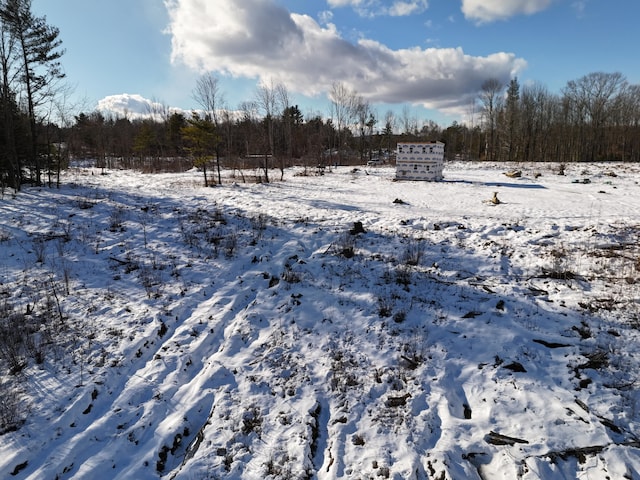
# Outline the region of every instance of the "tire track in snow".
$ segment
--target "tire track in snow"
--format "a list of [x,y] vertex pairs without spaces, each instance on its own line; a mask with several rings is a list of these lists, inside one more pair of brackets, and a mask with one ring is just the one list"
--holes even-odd
[[[73,475],[83,478],[83,472],[89,472],[96,466],[113,464],[113,478],[145,478],[155,471],[158,452],[164,444],[172,446],[176,434],[185,431],[176,425],[186,423],[190,432],[197,432],[210,414],[213,392],[222,385],[234,381],[227,369],[210,359],[220,350],[225,341],[224,329],[254,298],[237,295],[237,284],[231,281],[204,301],[190,307],[193,298],[202,298],[197,293],[180,303],[188,304],[175,306],[189,316],[181,321],[176,318],[177,326],[167,321],[168,332],[147,345],[144,363],[125,378],[121,378],[122,366],[108,373],[104,380],[105,384],[95,387],[95,398],[90,399],[90,389],[53,423],[62,432],[60,445],[52,447],[41,465],[26,478],[41,478],[44,472]],[[121,472],[119,458],[127,457],[131,450],[146,451],[146,456]],[[111,439],[94,438],[94,432],[101,431],[103,426],[110,423],[120,426]]]

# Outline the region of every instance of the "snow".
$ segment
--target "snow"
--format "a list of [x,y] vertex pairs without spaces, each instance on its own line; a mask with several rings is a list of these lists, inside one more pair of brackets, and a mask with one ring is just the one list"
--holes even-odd
[[[638,392],[640,303],[640,166],[632,164],[574,164],[561,176],[554,164],[525,164],[518,179],[503,175],[511,167],[499,164],[451,163],[445,166],[445,182],[396,182],[393,168],[354,169],[340,166],[321,176],[301,176],[301,169],[286,170],[285,181],[254,185],[228,179],[223,186],[204,189],[200,173],[142,175],[136,172],[75,168],[65,172],[61,189],[27,188],[15,196],[5,192],[0,204],[0,288],[4,323],[13,314],[36,323],[41,355],[40,363],[24,348],[25,363],[12,373],[3,372],[0,413],[18,397],[19,428],[0,435],[0,477],[26,479],[376,478],[457,479],[640,478],[640,396]],[[361,222],[365,232],[351,235],[355,222]],[[501,203],[489,202],[495,191]]]

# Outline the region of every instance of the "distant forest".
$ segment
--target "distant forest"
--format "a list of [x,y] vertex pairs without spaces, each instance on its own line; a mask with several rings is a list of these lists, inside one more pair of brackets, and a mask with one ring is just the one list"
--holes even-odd
[[68,104],[69,90],[61,85],[64,75],[60,59],[63,55],[58,29],[32,13],[29,0],[9,0],[0,3],[0,187],[19,189],[22,184],[55,184],[72,159],[92,159],[98,167],[140,169],[148,172],[185,170],[196,166],[205,172],[205,184],[220,182],[220,168],[259,168],[263,173],[262,181],[269,181],[269,169],[300,165],[316,167],[332,164],[357,165],[372,159],[392,160],[397,141],[440,141],[446,143],[446,159],[526,162],[533,161],[554,162],[611,161],[634,162],[640,161],[640,85],[631,85],[621,73],[596,72],[568,82],[559,95],[538,84],[521,86],[516,77],[506,85],[495,79],[484,81],[463,123],[454,122],[447,127],[414,117],[406,107],[400,115],[389,111],[381,117],[367,100],[339,82],[331,86],[329,115],[303,115],[298,105],[291,104],[288,90],[283,84],[260,85],[253,96],[233,110],[225,107],[217,76],[205,73],[194,86],[193,95],[202,108],[189,114],[173,111],[159,103],[143,118],[109,117],[98,111],[77,114]]

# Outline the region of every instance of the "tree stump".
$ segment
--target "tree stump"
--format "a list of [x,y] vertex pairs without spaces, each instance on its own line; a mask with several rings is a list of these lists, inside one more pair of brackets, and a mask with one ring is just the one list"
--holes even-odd
[[357,221],[353,223],[353,228],[348,232],[352,235],[354,235],[362,233],[366,233],[366,232],[361,221]]

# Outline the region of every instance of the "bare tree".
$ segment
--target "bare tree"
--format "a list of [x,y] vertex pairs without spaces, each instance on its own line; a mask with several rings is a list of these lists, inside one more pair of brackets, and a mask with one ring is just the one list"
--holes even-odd
[[517,78],[513,78],[510,82],[507,91],[507,96],[505,110],[505,139],[507,160],[511,161],[516,159],[518,155],[519,145],[518,137],[519,129],[519,119],[520,121],[519,108],[520,88]]
[[350,90],[345,84],[338,82],[334,82],[328,95],[331,101],[331,116],[333,120],[336,131],[336,146],[338,150],[338,154],[340,161],[342,158],[342,154],[345,130],[350,127],[353,121],[356,110],[357,96],[357,92]]
[[56,96],[51,98],[46,124],[45,133],[48,182],[50,188],[52,185],[52,176],[55,175],[55,182],[56,188],[60,188],[60,180],[61,170],[67,166],[69,158],[68,146],[64,140],[63,131],[71,128],[72,122],[72,112],[77,109],[77,104],[69,101],[74,91],[73,87],[67,84],[57,90]]
[[224,99],[220,86],[219,78],[210,73],[206,73],[197,80],[196,85],[192,93],[193,98],[205,111],[205,113],[210,115],[215,126],[218,126],[219,122],[219,112],[222,107]]
[[[219,78],[209,72],[201,76],[197,81],[196,86],[192,94],[193,98],[204,110],[206,115],[210,117],[213,124],[217,131],[220,127],[219,116],[224,100],[220,88]],[[221,184],[220,147],[223,144],[219,141],[216,145],[216,164],[218,179],[218,183]]]
[[158,99],[152,97],[150,101],[145,105],[146,112],[151,119],[159,123],[162,122],[167,122],[170,116],[170,110],[167,104],[163,102]]
[[544,121],[544,105],[551,101],[550,94],[546,88],[540,84],[534,83],[523,88],[520,98],[521,126],[522,150],[522,160],[527,161],[541,160],[540,144],[545,141],[545,133],[543,129]]
[[232,155],[232,131],[233,117],[231,113],[228,108],[222,110],[220,117],[224,139],[223,140],[225,147],[227,159],[228,163],[231,156],[232,158],[230,165],[233,170],[234,174],[237,166],[237,155]]
[[620,133],[617,137],[617,142],[614,143],[613,148],[622,152],[622,160],[637,161],[640,156],[640,135],[637,134],[640,124],[640,85],[627,85],[618,97],[615,108],[614,119],[615,124]]
[[392,110],[388,110],[385,115],[385,123],[383,131],[383,134],[385,138],[386,149],[389,154],[392,150],[392,145],[393,137],[396,126],[396,120],[394,112]]
[[270,84],[263,83],[258,86],[255,95],[255,103],[261,113],[262,113],[266,136],[264,154],[264,169],[265,181],[269,183],[268,173],[269,163],[268,161],[269,157],[274,155],[274,119],[278,105],[278,88],[271,79]]
[[[286,159],[290,162],[292,155],[292,139],[293,119],[290,110],[290,96],[287,88],[283,83],[278,83],[275,87],[276,100],[281,112],[284,130],[284,134],[286,153]],[[284,169],[285,165],[284,161],[284,157],[282,157],[280,162],[281,180],[282,181],[284,177]]]
[[505,86],[498,79],[487,79],[482,85],[480,95],[480,101],[482,105],[485,120],[488,133],[486,143],[487,159],[495,160],[496,156],[496,150],[497,114],[501,106],[502,99],[501,94]]
[[365,153],[368,152],[368,160],[371,160],[372,151],[371,146],[371,139],[374,127],[377,122],[376,116],[371,107],[370,103],[360,96],[356,96],[354,108],[358,125],[360,158],[361,162],[365,157]]
[[410,136],[415,134],[417,131],[418,121],[416,116],[408,105],[403,105],[402,113],[400,121],[402,125],[403,133]]
[[[254,157],[254,152],[259,152],[261,147],[259,146],[260,140],[256,140],[260,138],[265,139],[257,127],[258,120],[258,108],[255,101],[242,101],[238,107],[241,113],[241,118],[235,123],[238,129],[238,133],[241,138],[239,141],[238,152],[243,152],[246,158]],[[241,167],[240,172],[243,182],[246,181]],[[243,161],[242,167],[245,166]]]
[[616,97],[626,89],[627,82],[624,76],[619,72],[613,73],[595,72],[584,76],[575,81],[569,81],[564,90],[565,95],[582,113],[582,120],[588,125],[589,135],[587,142],[589,146],[586,159],[591,161],[599,159],[603,152],[605,127],[613,111],[613,105]]

